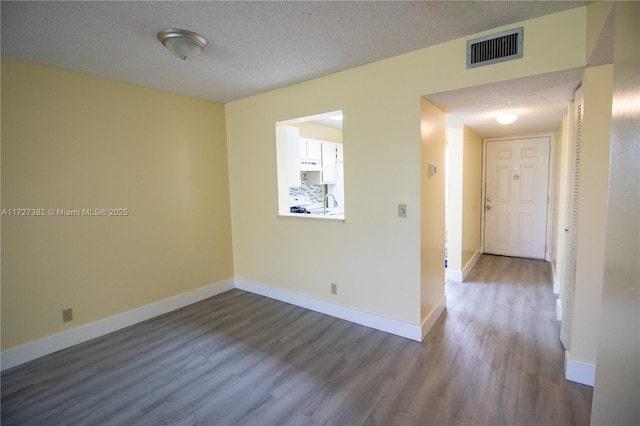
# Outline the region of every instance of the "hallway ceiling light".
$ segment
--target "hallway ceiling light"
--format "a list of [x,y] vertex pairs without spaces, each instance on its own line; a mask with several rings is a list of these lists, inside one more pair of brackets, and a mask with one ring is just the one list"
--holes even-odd
[[160,31],[157,35],[158,40],[173,54],[177,57],[184,60],[198,56],[207,45],[207,40],[199,34],[187,30],[172,28],[171,28]]
[[504,125],[513,123],[514,122],[518,119],[518,117],[517,113],[513,111],[503,113],[499,114],[497,118],[497,122]]

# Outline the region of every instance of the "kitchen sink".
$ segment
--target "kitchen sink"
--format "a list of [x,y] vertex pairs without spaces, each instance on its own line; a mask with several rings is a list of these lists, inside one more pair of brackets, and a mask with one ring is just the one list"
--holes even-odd
[[[344,213],[342,209],[329,208],[327,209],[326,210],[326,216],[332,216]],[[325,215],[324,209],[322,208],[314,208],[309,210],[311,214],[312,215]]]

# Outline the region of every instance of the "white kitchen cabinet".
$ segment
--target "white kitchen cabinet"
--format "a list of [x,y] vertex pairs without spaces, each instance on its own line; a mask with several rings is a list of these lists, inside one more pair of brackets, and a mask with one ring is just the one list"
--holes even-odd
[[337,148],[338,144],[331,142],[322,142],[322,183],[334,183],[336,179],[336,170],[337,152]]
[[300,158],[300,147],[299,128],[291,126],[285,126],[283,125],[276,128],[278,139],[286,141],[286,165],[288,185],[290,187],[301,187],[301,170],[299,158]]
[[321,168],[313,171],[307,171],[307,184],[321,185],[324,184],[331,184],[335,183],[336,179],[337,150],[339,145],[333,142],[321,141]]
[[318,140],[305,138],[300,138],[299,147],[300,152],[299,156],[302,171],[321,171],[322,169],[321,165],[322,157],[322,150],[321,146],[322,142]]
[[306,158],[309,160],[322,160],[322,141],[313,139],[306,139]]
[[299,138],[300,144],[300,160],[321,160],[322,156],[322,151],[321,144],[322,146],[322,141],[314,139],[304,138]]
[[343,156],[343,144],[337,144],[337,161],[342,162],[344,161]]
[[307,139],[305,138],[299,138],[299,158],[301,161],[307,159],[307,152],[306,143]]

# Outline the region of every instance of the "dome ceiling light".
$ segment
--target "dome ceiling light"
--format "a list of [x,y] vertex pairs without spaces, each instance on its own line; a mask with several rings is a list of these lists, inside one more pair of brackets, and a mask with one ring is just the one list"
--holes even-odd
[[157,35],[158,40],[175,56],[183,60],[189,59],[198,56],[208,44],[206,38],[197,33],[186,30],[173,28],[171,28],[160,31]]
[[504,125],[513,123],[514,122],[518,119],[518,114],[514,111],[511,111],[499,114],[497,118],[497,122]]

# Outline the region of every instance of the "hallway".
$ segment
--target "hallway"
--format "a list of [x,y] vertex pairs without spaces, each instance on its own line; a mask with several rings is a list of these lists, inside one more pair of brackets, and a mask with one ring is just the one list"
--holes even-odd
[[447,287],[447,315],[445,321],[427,337],[426,341],[439,345],[453,345],[451,371],[462,373],[455,375],[451,385],[464,403],[463,423],[478,424],[589,424],[592,388],[565,380],[563,371],[564,349],[559,339],[560,324],[555,318],[555,297],[552,290],[550,265],[546,261],[487,255],[482,255],[464,283],[450,282]]
[[58,424],[129,425],[133,424],[268,425],[461,425],[585,425],[589,423],[592,389],[563,379],[563,350],[558,338],[560,326],[554,318],[554,303],[548,262],[493,256],[482,256],[466,282],[448,284],[448,308],[422,344],[239,290],[233,290],[145,322],[6,371],[2,375],[1,421],[5,425]]

